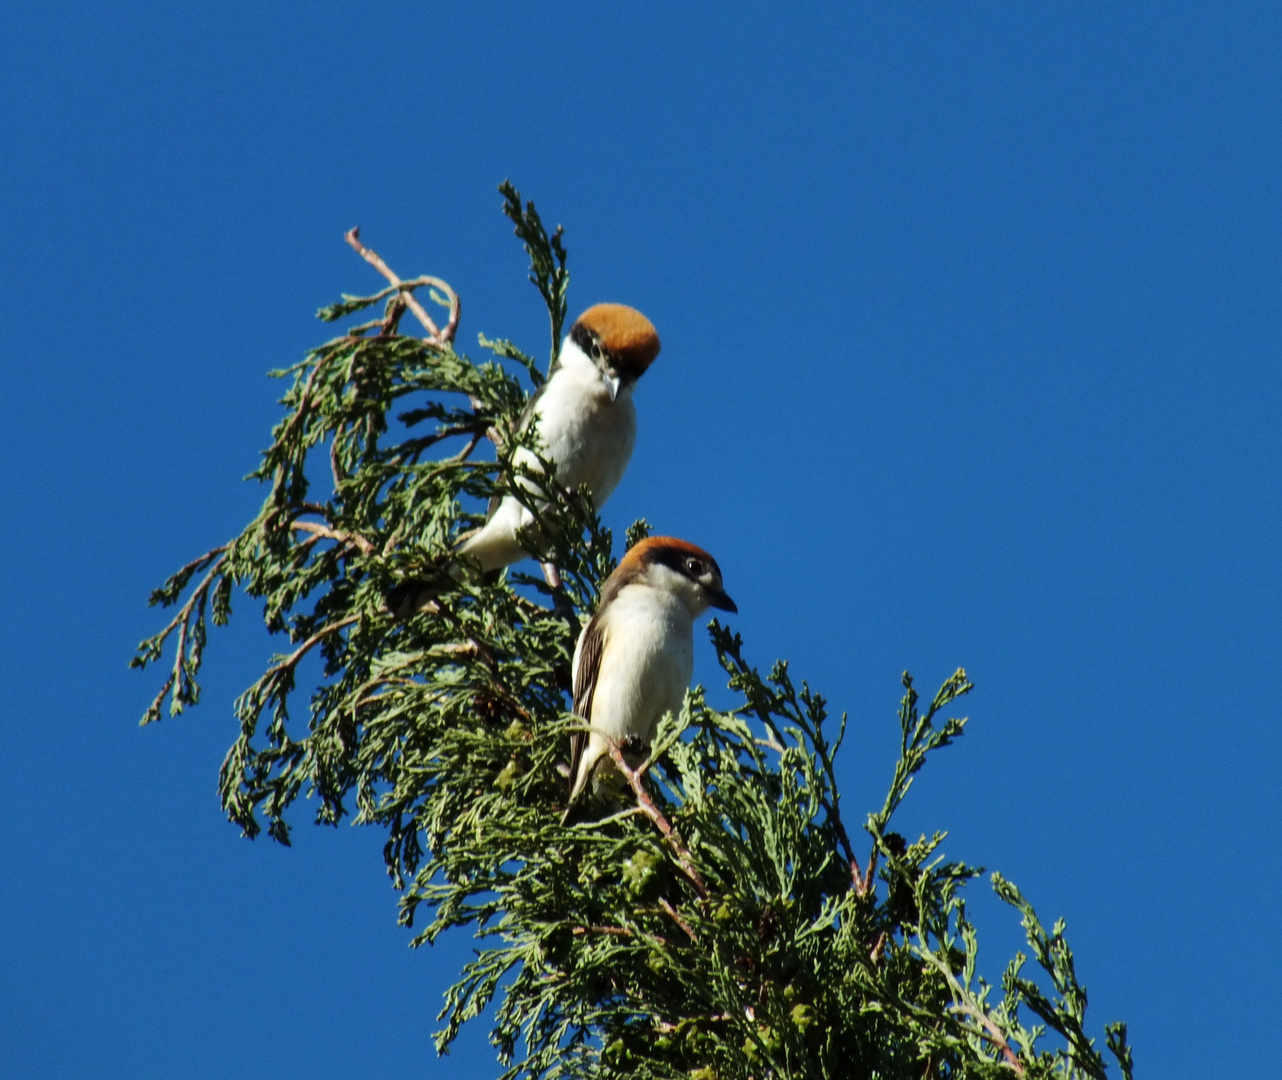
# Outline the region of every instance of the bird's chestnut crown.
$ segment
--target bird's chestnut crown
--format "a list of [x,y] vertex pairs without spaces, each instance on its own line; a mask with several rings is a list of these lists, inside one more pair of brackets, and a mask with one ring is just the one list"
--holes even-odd
[[[641,541],[628,551],[606,586],[606,591],[614,591],[631,581],[644,580],[650,567],[662,567],[688,581],[698,595],[697,607],[707,606],[737,613],[737,606],[724,590],[721,571],[715,559],[705,550],[691,543],[672,537],[650,537]],[[611,584],[617,587],[611,590]]]
[[613,303],[601,303],[588,308],[575,322],[570,332],[571,340],[598,365],[604,365],[626,380],[635,381],[647,370],[660,351],[659,337],[652,323],[640,312],[630,306]]

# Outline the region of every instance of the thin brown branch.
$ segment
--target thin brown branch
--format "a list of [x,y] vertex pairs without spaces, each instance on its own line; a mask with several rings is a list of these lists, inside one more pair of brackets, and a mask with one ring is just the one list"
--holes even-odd
[[870,952],[870,962],[875,964],[879,961],[885,946],[887,939],[887,934],[883,931],[879,935]]
[[165,698],[173,687],[176,680],[175,674],[172,670],[164,682],[160,691],[153,700],[150,706],[144,715],[144,719],[140,722],[144,725],[151,722],[151,718],[159,719]]
[[157,637],[163,642],[175,628],[188,619],[200,593],[208,588],[210,583],[227,559],[226,552],[230,544],[216,549],[187,565],[180,573],[208,558],[215,553],[220,551],[225,553],[213,565],[207,574],[193,590],[187,601]]
[[873,883],[878,857],[878,850],[875,845],[870,855],[868,867],[864,871],[860,866],[856,856],[851,852],[849,858],[851,872],[852,884],[857,895],[861,897],[867,895],[873,888]]
[[628,766],[618,742],[610,740],[610,754],[616,765],[631,787],[637,799],[638,807],[660,831],[676,857],[678,867],[703,900],[709,896],[707,887],[693,862],[692,857],[683,840],[656,805],[643,784],[643,777],[650,764],[649,759],[635,770]]
[[291,529],[306,532],[341,543],[357,547],[364,555],[370,555],[376,550],[374,544],[359,534],[334,529],[316,522],[297,520],[291,523]]
[[[359,227],[355,227],[345,234],[346,242],[391,284],[399,290],[399,300],[416,316],[426,331],[430,342],[438,346],[445,346],[451,343],[456,333],[461,315],[461,301],[450,285],[441,279],[426,275],[407,281],[400,278],[376,252],[362,244],[359,238]],[[439,328],[413,293],[412,289],[425,285],[445,294],[449,305],[450,315],[444,331]],[[392,303],[384,320],[384,334],[394,327],[400,315],[396,311],[397,303]]]
[[[362,244],[359,238],[359,227],[354,227],[345,234],[345,241],[366,261],[382,274],[387,281],[399,289],[403,284],[402,279],[371,249]],[[421,304],[412,294],[403,293],[407,305],[427,331],[430,338],[437,343],[441,342],[440,331]]]
[[332,634],[360,620],[360,614],[352,614],[342,619],[324,626],[309,637],[290,655],[271,667],[264,678],[277,675],[296,666],[306,654],[320,642]]
[[577,926],[572,929],[572,934],[576,936],[591,934],[624,937],[630,938],[635,936],[632,931],[625,928],[602,926]]
[[407,308],[404,294],[399,293],[387,303],[385,316],[380,325],[379,337],[387,337],[393,335],[397,332],[400,320]]
[[361,338],[368,331],[376,327],[382,327],[385,323],[385,319],[377,319],[348,328],[347,335],[350,338]]
[[208,565],[208,561],[225,552],[232,546],[232,542],[228,542],[212,549],[180,568],[172,577],[176,577],[191,571],[196,571],[204,565]]
[[449,460],[453,462],[462,462],[467,460],[475,450],[484,434],[482,433],[474,434],[464,448],[457,454]]
[[437,287],[443,286],[448,295],[450,303],[450,315],[446,326],[442,332],[443,339],[448,343],[452,343],[456,334],[461,316],[461,300],[451,287],[441,281]]
[[699,939],[696,933],[682,917],[671,903],[665,898],[661,897],[659,901],[664,910],[675,923],[686,935],[691,942],[697,944]]
[[[396,459],[403,460],[409,458],[415,462],[423,452],[442,440],[464,435],[472,436],[471,447],[474,448],[485,431],[486,425],[484,421],[473,422],[441,429],[431,434],[404,441],[395,448]],[[456,457],[443,460],[452,461],[460,460]]]
[[982,1011],[966,1003],[959,1003],[952,1006],[955,1010],[965,1013],[980,1023],[986,1035],[1001,1051],[1007,1062],[1017,1075],[1023,1076],[1025,1070],[1018,1057],[1013,1051],[1004,1035],[994,1022]]

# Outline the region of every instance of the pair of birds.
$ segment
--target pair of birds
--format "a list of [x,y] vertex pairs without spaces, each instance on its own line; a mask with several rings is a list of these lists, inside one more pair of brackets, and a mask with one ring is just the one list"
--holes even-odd
[[[610,746],[638,742],[648,745],[663,714],[680,710],[693,673],[693,622],[710,607],[736,613],[737,607],[724,590],[720,568],[713,557],[696,545],[671,537],[649,537],[631,548],[604,584],[596,612],[579,636],[572,663],[573,711],[588,726],[572,736],[568,821],[585,793],[612,770]],[[651,321],[632,307],[600,303],[586,310],[573,324],[547,380],[530,403],[528,422],[534,425],[557,482],[571,491],[585,485],[599,510],[622,479],[632,452],[637,425],[632,390],[659,353],[660,341]],[[494,505],[485,525],[456,549],[459,556],[488,573],[516,562],[530,554],[521,542],[534,521],[530,510],[510,494]],[[536,457],[522,451],[516,463],[537,468]]]

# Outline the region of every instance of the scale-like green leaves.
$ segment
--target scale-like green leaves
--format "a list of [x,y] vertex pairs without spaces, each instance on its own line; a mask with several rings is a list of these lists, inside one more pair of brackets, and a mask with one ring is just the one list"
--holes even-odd
[[[660,728],[649,761],[622,785],[619,808],[598,820],[562,826],[568,734],[580,721],[567,714],[573,644],[616,560],[612,540],[581,493],[563,491],[538,468],[516,476],[515,449],[540,450],[520,416],[544,372],[510,341],[480,339],[494,359],[477,363],[453,349],[458,300],[437,278],[399,279],[351,234],[349,241],[393,286],[322,309],[321,319],[336,322],[382,302],[382,317],[348,329],[278,375],[290,381],[271,443],[251,476],[265,486],[263,507],[241,534],[183,567],[150,598],[178,613],[137,651],[135,666],[174,658],[144,724],[195,703],[208,623],[226,624],[236,587],[261,604],[266,626],[289,643],[234,705],[239,729],[219,775],[224,807],[245,833],[287,841],[297,798],[311,796],[317,823],[336,824],[345,817],[386,831],[385,862],[418,945],[467,927],[478,949],[446,997],[435,1047],[446,1050],[465,1022],[487,1014],[504,1077],[846,1078],[1105,1077],[1104,1060],[1085,1031],[1085,999],[1060,922],[1048,933],[1016,888],[994,874],[997,893],[1019,911],[1043,981],[1027,976],[1018,956],[1001,979],[1001,1000],[985,981],[961,891],[980,871],[940,856],[942,832],[910,842],[891,830],[894,814],[930,755],[961,736],[965,721],[946,713],[972,687],[959,670],[921,712],[911,678],[904,675],[900,752],[885,801],[853,836],[843,818],[834,765],[847,724],[781,661],[765,676],[745,658],[742,639],[714,621],[709,634],[737,704],[714,711],[698,688]],[[514,571],[483,581],[459,570],[451,555],[496,492],[513,492],[537,517],[530,548],[558,569],[548,580]],[[550,312],[554,359],[566,317],[567,276],[560,228],[549,237],[534,207],[504,184],[504,208],[531,257],[531,277]],[[452,312],[444,332],[422,315],[427,338],[404,335],[399,326],[420,287]],[[1133,1065],[1123,1024],[1106,1028],[1106,1051],[1129,1079]],[[411,581],[421,604],[411,617],[393,618],[384,597]],[[628,546],[649,532],[641,521],[628,530]]]

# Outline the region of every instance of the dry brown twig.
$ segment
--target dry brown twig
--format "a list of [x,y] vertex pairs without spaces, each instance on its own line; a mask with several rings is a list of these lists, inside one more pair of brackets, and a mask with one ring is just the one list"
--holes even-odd
[[869,857],[869,863],[866,870],[862,870],[856,857],[852,854],[850,859],[852,883],[857,895],[862,897],[867,894],[873,889],[875,872],[879,854],[875,845]]
[[297,520],[291,523],[292,529],[313,534],[318,537],[329,539],[358,548],[364,555],[370,555],[375,549],[375,545],[359,534],[332,529],[327,526],[314,522]]
[[870,962],[876,964],[880,958],[887,940],[887,934],[883,931],[878,936],[870,952]]
[[998,1026],[983,1012],[963,1002],[952,1006],[955,1010],[965,1013],[980,1023],[986,1035],[1002,1052],[1007,1064],[1020,1076],[1024,1075],[1025,1069]]
[[[408,281],[401,279],[376,252],[364,245],[359,238],[359,227],[354,227],[345,234],[345,240],[361,257],[371,265],[392,285],[400,290],[398,302],[391,305],[383,322],[384,332],[395,326],[399,316],[396,307],[400,300],[416,316],[427,332],[427,340],[440,348],[451,344],[457,331],[461,312],[461,300],[449,284],[436,277],[424,275]],[[439,328],[413,293],[413,289],[421,286],[438,291],[447,299],[450,314],[444,330]]]
[[707,887],[694,864],[693,859],[683,840],[656,805],[644,786],[642,780],[651,763],[649,759],[635,770],[628,766],[618,741],[610,740],[610,754],[620,772],[628,782],[636,797],[639,809],[652,821],[662,834],[676,857],[678,867],[702,900],[709,896]]
[[672,904],[665,898],[661,897],[659,901],[663,909],[676,924],[687,936],[691,942],[697,944],[698,940],[698,936],[685,920],[680,915]]
[[294,668],[308,652],[320,642],[332,634],[359,621],[360,614],[356,613],[322,627],[310,636],[296,649],[291,654],[272,666],[267,673],[267,677],[275,676],[287,670]]

